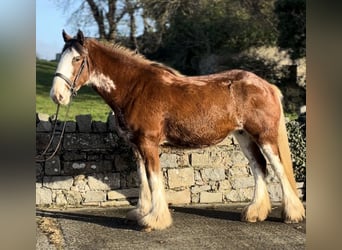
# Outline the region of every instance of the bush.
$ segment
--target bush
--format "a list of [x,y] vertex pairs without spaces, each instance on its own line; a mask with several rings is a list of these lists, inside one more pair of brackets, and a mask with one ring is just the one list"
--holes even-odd
[[282,83],[282,79],[286,78],[288,73],[288,66],[293,64],[287,51],[285,50],[280,50],[278,47],[262,46],[260,47],[253,47],[237,55],[234,60],[240,67],[253,72],[267,80],[272,83],[279,85]]
[[295,120],[291,121],[286,124],[288,132],[289,142],[292,155],[293,166],[295,175],[296,181],[301,182],[305,182],[306,180],[306,124],[304,119],[298,119],[300,120]]

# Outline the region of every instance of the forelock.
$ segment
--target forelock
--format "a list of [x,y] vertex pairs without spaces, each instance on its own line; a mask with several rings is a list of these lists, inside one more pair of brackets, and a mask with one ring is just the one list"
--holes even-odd
[[82,55],[86,53],[86,49],[76,40],[78,39],[72,39],[65,43],[65,44],[63,48],[62,53],[66,50],[70,48],[70,49],[73,48],[81,55]]

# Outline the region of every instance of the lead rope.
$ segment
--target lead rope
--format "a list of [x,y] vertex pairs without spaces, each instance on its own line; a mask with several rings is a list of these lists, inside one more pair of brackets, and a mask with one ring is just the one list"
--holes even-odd
[[[64,136],[68,113],[72,102],[73,97],[77,95],[76,87],[76,83],[83,70],[86,63],[88,64],[87,58],[84,58],[76,76],[73,82],[72,82],[64,75],[58,72],[53,75],[56,76],[60,77],[67,83],[70,88],[71,94],[70,98],[71,98],[66,110],[65,119],[61,133],[58,144],[57,144],[56,148],[52,154],[46,158],[44,159],[38,159],[40,158],[44,158],[44,157],[51,145],[54,139],[56,133],[55,133],[57,125],[57,121],[59,110],[60,105],[59,104],[57,105],[56,116],[53,129],[51,135],[50,141],[45,149],[42,153],[42,154],[35,157],[36,162],[45,162],[51,159],[55,156],[59,149],[63,138]],[[88,65],[88,69],[89,71],[89,67]]]
[[38,162],[45,162],[51,159],[55,156],[59,149],[63,138],[64,137],[67,120],[68,115],[71,104],[72,99],[72,95],[71,98],[71,99],[66,111],[65,118],[59,140],[57,145],[53,153],[45,159],[45,155],[49,149],[53,141],[56,134],[55,132],[56,130],[57,124],[57,120],[59,112],[60,105],[58,103],[56,111],[56,117],[54,121],[53,129],[50,135],[50,140],[44,151],[39,155],[35,157],[35,161]]

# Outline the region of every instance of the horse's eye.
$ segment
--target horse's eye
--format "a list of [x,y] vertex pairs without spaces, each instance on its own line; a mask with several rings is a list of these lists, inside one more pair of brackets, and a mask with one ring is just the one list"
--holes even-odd
[[81,60],[82,57],[80,56],[75,57],[73,58],[73,62],[77,62]]

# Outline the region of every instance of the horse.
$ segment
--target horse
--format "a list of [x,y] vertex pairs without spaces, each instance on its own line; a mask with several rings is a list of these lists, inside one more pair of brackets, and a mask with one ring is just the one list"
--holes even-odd
[[139,198],[135,209],[128,212],[127,218],[135,221],[147,230],[162,230],[172,225],[172,219],[165,196],[163,180],[158,151],[160,146],[167,145],[184,148],[201,148],[219,143],[229,134],[233,134],[247,158],[255,180],[254,194],[250,203],[243,209],[241,220],[248,222],[264,221],[272,209],[265,180],[267,173],[267,159],[278,177],[282,188],[282,216],[285,223],[297,223],[305,219],[305,209],[298,196],[293,170],[282,104],[282,94],[278,88],[251,72],[237,69],[230,70],[214,74],[199,76],[186,76],[163,64],[149,60],[127,48],[115,44],[111,46],[105,45],[93,38],[85,37],[82,31],[78,30],[77,35],[73,38],[63,30],[62,35],[65,42],[52,84],[50,96],[56,104],[67,105],[72,97],[83,85],[89,85],[99,94],[115,113],[118,134],[132,146],[136,160],[139,179]]

